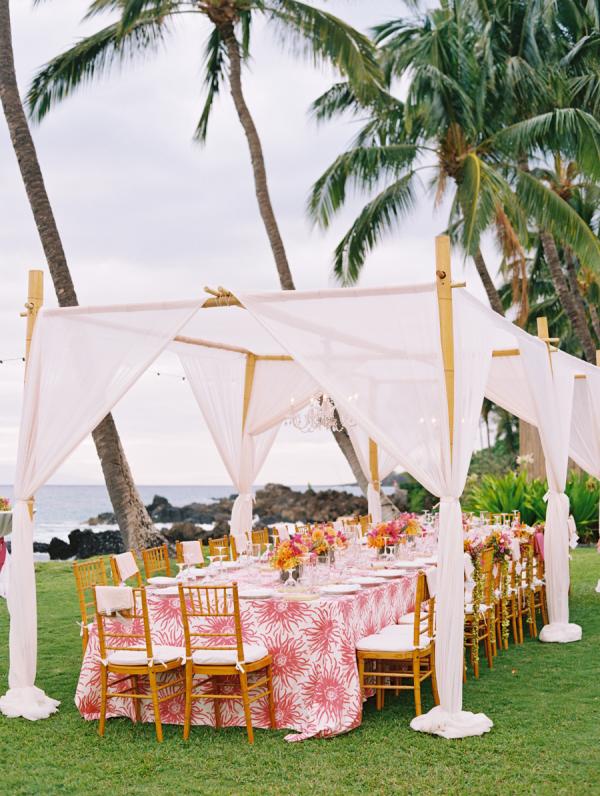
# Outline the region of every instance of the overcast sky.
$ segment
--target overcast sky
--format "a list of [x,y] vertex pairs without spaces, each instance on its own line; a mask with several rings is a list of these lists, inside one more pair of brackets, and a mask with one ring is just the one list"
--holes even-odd
[[[33,132],[47,185],[81,304],[114,303],[188,297],[202,292],[203,285],[224,285],[233,290],[245,288],[276,289],[280,285],[257,209],[246,143],[227,90],[217,101],[209,129],[209,142],[203,149],[191,140],[203,100],[201,53],[209,29],[203,22],[187,18],[179,24],[159,55],[141,59],[86,87],[55,109]],[[263,142],[273,201],[297,287],[313,288],[331,285],[331,253],[361,204],[354,200],[327,234],[312,228],[305,215],[306,198],[311,184],[352,138],[356,127],[348,121],[317,127],[306,113],[311,102],[335,80],[335,74],[292,57],[260,23],[253,31],[253,58],[243,77],[247,100]],[[223,484],[229,480],[185,382],[168,374],[181,373],[177,362],[165,356],[132,390],[113,412],[134,474],[139,484]],[[4,122],[0,118],[0,360],[23,354],[24,321],[18,317],[24,301],[28,268],[46,267]],[[37,67],[103,23],[79,23],[88,4],[82,0],[49,0],[33,10],[31,0],[14,0],[11,4],[16,67],[23,94]],[[434,236],[445,229],[446,210],[432,212],[431,199],[424,197],[418,209],[369,259],[361,284],[399,284],[429,280],[433,274]],[[306,435],[284,428],[257,481],[340,483],[352,478],[343,458],[328,434]],[[0,364],[0,484],[13,482],[23,375],[21,363]],[[404,12],[405,5],[397,0],[333,0],[325,6],[361,30]],[[54,476],[54,483],[102,483],[101,472],[92,443],[86,440]],[[483,296],[474,267],[468,263],[464,269],[470,291]],[[56,306],[51,281],[46,278],[47,305]],[[453,267],[456,278],[463,277],[462,258],[458,254]]]

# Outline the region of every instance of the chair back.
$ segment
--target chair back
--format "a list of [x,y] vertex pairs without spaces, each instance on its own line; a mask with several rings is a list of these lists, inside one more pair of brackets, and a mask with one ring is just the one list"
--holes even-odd
[[159,546],[145,549],[142,552],[142,556],[146,580],[151,577],[158,575],[162,575],[171,576],[171,570],[167,545],[164,544]]
[[197,566],[204,566],[205,562],[202,544],[201,540],[195,540],[191,541],[176,541],[176,560],[180,563],[188,563]]
[[230,556],[230,552],[224,552],[222,550],[229,551],[230,547],[230,536],[222,536],[224,537],[214,538],[208,540],[209,556],[225,555]]
[[[107,586],[101,594],[94,588],[94,593],[100,654],[101,660],[105,660],[112,651],[123,650],[143,651],[149,660],[153,657],[150,627],[146,593],[145,587]],[[129,605],[129,607],[112,610],[105,607],[106,600],[113,606],[122,605]],[[120,621],[115,621],[115,612],[120,617]]]
[[434,624],[435,618],[435,596],[432,589],[430,589],[425,571],[421,570],[418,572],[416,585],[413,630],[413,643],[416,649],[421,646],[421,636],[423,632],[423,613],[427,614],[427,636],[433,640],[435,628]]
[[372,522],[372,518],[371,514],[367,514],[359,517],[358,519],[358,523],[360,526],[362,536],[366,535]]
[[114,585],[119,586],[126,583],[132,578],[135,586],[140,587],[143,585],[142,579],[138,564],[135,555],[132,551],[111,556],[110,561],[111,571]]
[[103,559],[98,558],[73,563],[73,568],[81,615],[81,619],[84,624],[88,624],[96,614],[94,587],[97,585],[107,586],[107,578],[105,566]]
[[[238,586],[235,582],[228,586],[216,585],[212,586],[179,584],[180,603],[186,650],[186,655],[189,659],[195,651],[208,649],[215,650],[236,650],[239,661],[244,661],[244,656],[238,590]],[[232,619],[231,630],[226,622],[224,627],[217,626],[211,621],[218,618]],[[214,639],[219,640],[218,644],[210,642]]]
[[491,548],[484,548],[480,555],[481,567],[481,575],[483,583],[482,603],[489,607],[493,604],[494,582],[494,550]]

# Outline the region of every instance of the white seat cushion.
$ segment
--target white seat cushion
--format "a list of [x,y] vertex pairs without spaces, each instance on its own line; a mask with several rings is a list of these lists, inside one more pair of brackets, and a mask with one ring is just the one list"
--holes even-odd
[[[396,630],[399,626],[408,626],[413,627],[414,625],[415,616],[414,611],[401,616],[397,625],[390,625],[383,628],[380,632],[383,633]],[[421,624],[424,624],[428,622],[428,613],[422,611],[421,616]]]
[[[144,648],[139,650],[120,650],[112,651],[108,656],[108,663],[115,665],[125,665],[134,666],[147,665],[149,661]],[[179,659],[185,662],[185,648],[172,646],[158,646],[153,646],[153,660],[155,664],[167,663]]]
[[[194,664],[201,665],[234,665],[239,662],[236,650],[203,649],[194,651],[192,655],[192,660]],[[253,663],[260,660],[269,654],[267,648],[259,644],[244,644],[244,663]]]
[[[408,626],[402,626],[398,625],[394,631],[390,629],[386,632],[371,635],[359,640],[356,645],[357,650],[365,650],[379,652],[410,652],[415,650],[413,628]],[[432,641],[427,635],[421,634],[419,649],[427,647]]]

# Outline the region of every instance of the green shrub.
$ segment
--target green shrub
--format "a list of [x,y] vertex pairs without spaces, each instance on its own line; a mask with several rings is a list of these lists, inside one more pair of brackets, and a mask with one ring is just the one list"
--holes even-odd
[[[516,510],[520,511],[522,520],[529,525],[545,520],[546,510],[546,503],[543,498],[548,489],[547,482],[536,479],[528,482],[525,471],[515,472],[511,471],[501,476],[488,474],[481,477],[473,476],[469,477],[462,501],[465,510],[474,512],[485,511],[493,513],[508,513]],[[598,524],[600,493],[599,481],[584,474],[571,471],[567,480],[566,492],[570,500],[570,510],[575,520],[581,541],[588,543],[598,538]]]

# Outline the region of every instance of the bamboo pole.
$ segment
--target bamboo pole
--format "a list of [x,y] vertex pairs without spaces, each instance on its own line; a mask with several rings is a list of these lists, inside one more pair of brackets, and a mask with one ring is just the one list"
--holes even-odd
[[454,354],[453,319],[450,243],[450,238],[446,235],[436,236],[436,282],[440,327],[440,334],[445,380],[448,414],[450,449],[450,456],[452,460],[454,425]]
[[243,404],[242,427],[242,431],[244,431],[251,398],[256,362],[256,356],[253,354],[247,354],[246,359]]
[[[39,270],[29,270],[28,275],[28,294],[25,306],[26,311],[21,313],[21,317],[26,317],[25,358],[25,379],[26,377],[32,338],[38,313],[43,304],[44,285],[43,282],[43,271]],[[33,519],[34,505],[34,499],[32,496],[27,502],[30,518]]]
[[369,462],[371,481],[376,491],[380,492],[380,478],[378,460],[378,447],[376,442],[369,437]]
[[600,367],[600,349],[597,349],[596,352],[596,366]]

